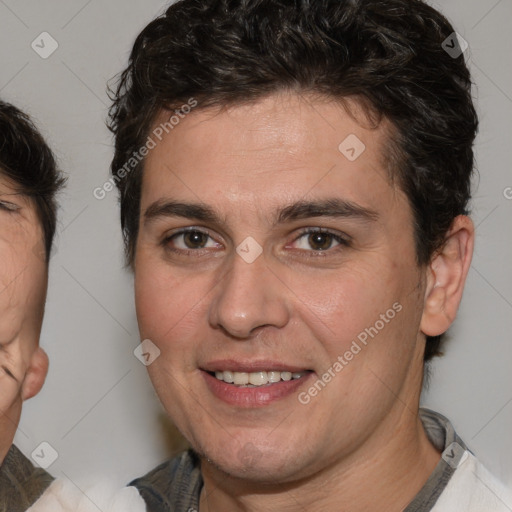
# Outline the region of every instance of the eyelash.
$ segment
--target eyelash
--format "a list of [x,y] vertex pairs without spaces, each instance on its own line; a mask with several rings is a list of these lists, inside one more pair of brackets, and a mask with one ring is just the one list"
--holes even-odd
[[17,205],[16,204],[0,200],[0,208],[1,208],[7,211],[12,212],[17,211],[20,207]]
[[[322,251],[320,250],[310,250],[298,249],[303,253],[309,253],[307,257],[316,257],[320,256],[325,257],[327,253],[336,251],[336,247],[350,247],[350,240],[342,236],[338,233],[322,228],[303,228],[293,242],[296,242],[306,235],[318,233],[330,235],[339,245],[334,248],[330,248]],[[199,228],[191,227],[189,228],[183,229],[163,239],[161,245],[168,251],[182,255],[193,256],[200,257],[206,249],[202,248],[196,249],[176,249],[169,246],[169,243],[173,240],[187,233],[196,232],[206,235],[213,240],[213,238],[209,233],[209,232]]]
[[339,245],[333,248],[330,248],[326,250],[299,250],[307,255],[307,257],[326,257],[327,253],[331,253],[337,252],[343,248],[350,247],[350,240],[347,236],[345,237],[338,233],[324,228],[304,228],[294,240],[293,242],[296,242],[306,235],[317,234],[319,233],[322,234],[330,235],[334,241],[338,242]]

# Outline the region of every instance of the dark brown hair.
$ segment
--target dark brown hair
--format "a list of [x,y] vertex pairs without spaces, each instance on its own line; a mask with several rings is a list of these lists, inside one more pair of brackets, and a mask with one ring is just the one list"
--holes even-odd
[[[470,75],[462,55],[454,56],[443,49],[443,42],[449,38],[450,46],[455,46],[454,29],[444,16],[420,0],[181,0],[172,5],[141,32],[134,43],[128,66],[119,78],[109,117],[109,126],[115,136],[115,152],[111,169],[114,176],[144,143],[158,114],[165,108],[176,109],[193,97],[198,101],[198,108],[240,104],[282,91],[319,94],[334,98],[357,98],[376,119],[386,118],[394,126],[387,158],[391,177],[407,195],[414,215],[416,252],[419,265],[426,264],[440,247],[454,218],[467,212],[473,163],[472,147],[478,124],[472,100]],[[143,160],[124,178],[115,180],[120,193],[121,219],[128,263],[133,263],[138,227],[143,164]],[[441,337],[427,337],[426,360],[439,353]]]
[[65,180],[57,168],[55,159],[52,152],[39,132],[27,115],[22,112],[13,105],[0,101],[0,173],[14,183],[20,193],[32,199],[43,230],[45,254],[48,263],[56,227],[57,205],[55,197],[57,192],[64,184]]

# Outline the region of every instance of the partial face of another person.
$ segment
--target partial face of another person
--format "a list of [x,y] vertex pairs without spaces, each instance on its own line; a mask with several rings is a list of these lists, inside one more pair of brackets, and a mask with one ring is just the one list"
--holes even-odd
[[[162,139],[148,154],[143,175],[140,226],[134,263],[137,313],[142,339],[150,339],[161,353],[147,369],[165,409],[196,450],[227,474],[263,482],[293,481],[310,475],[366,449],[369,461],[390,436],[393,426],[409,415],[412,421],[418,420],[406,407],[418,400],[422,378],[424,333],[435,335],[425,316],[425,300],[431,278],[416,263],[412,212],[405,194],[390,182],[384,158],[390,132],[385,122],[372,130],[354,102],[350,114],[337,102],[284,94],[272,96],[249,105],[193,111]],[[164,112],[155,126],[169,118]]]
[[47,285],[47,266],[44,255],[43,233],[33,202],[27,197],[16,192],[12,184],[0,174],[0,388],[0,463],[10,446],[19,421],[22,401],[33,396],[40,390],[46,375],[48,364],[46,355],[38,345],[42,322]]

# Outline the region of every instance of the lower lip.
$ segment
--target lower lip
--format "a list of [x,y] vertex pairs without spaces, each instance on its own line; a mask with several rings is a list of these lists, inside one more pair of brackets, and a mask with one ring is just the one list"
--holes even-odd
[[219,399],[229,404],[247,408],[264,406],[294,394],[314,373],[310,372],[298,379],[294,379],[257,387],[241,387],[230,384],[220,380],[205,371],[201,371],[209,390]]

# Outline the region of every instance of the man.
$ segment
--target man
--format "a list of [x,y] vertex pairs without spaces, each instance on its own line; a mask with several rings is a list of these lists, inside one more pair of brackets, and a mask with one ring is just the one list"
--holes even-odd
[[135,42],[128,67],[120,77],[109,121],[116,140],[111,179],[119,189],[127,259],[134,271],[137,315],[150,377],[165,409],[193,448],[134,482],[151,511],[395,511],[506,511],[512,507],[504,489],[485,470],[442,415],[418,408],[425,364],[440,352],[442,337],[455,319],[470,264],[474,240],[474,225],[467,215],[477,119],[471,98],[469,73],[452,26],[442,15],[421,1],[259,0],[181,0],[145,28]]
[[26,115],[13,106],[0,101],[0,359],[1,363],[0,374],[1,389],[0,406],[0,510],[12,512],[24,511],[41,496],[53,480],[47,472],[34,466],[12,443],[20,418],[23,401],[36,395],[43,385],[48,369],[48,357],[39,344],[47,287],[49,258],[56,225],[56,193],[64,182],[50,149]]
[[143,501],[132,487],[119,491],[105,478],[82,491],[66,478],[56,480],[43,469],[35,467],[12,443],[20,418],[23,401],[37,394],[43,385],[48,369],[48,357],[39,344],[47,287],[49,259],[56,226],[56,194],[66,181],[57,169],[53,154],[29,118],[14,106],[0,101],[0,264],[0,487],[0,512],[73,512],[77,511],[138,512],[144,509]]

